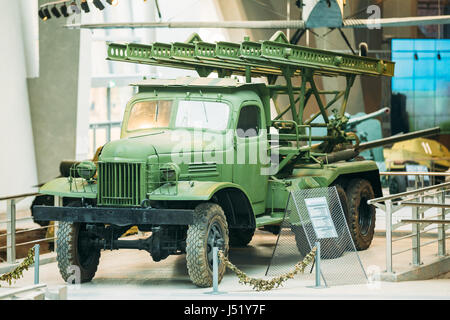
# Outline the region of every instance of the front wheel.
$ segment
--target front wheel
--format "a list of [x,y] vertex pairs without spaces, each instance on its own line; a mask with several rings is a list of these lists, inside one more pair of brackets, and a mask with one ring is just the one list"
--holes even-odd
[[[195,208],[193,224],[189,226],[187,233],[186,246],[186,256],[188,273],[192,282],[199,287],[211,287],[213,283],[213,247],[223,244],[222,249],[226,257],[228,255],[229,241],[228,227],[225,215],[221,207],[214,203],[202,203]],[[220,282],[225,272],[226,267],[223,263],[219,263],[218,278]]]
[[67,222],[59,222],[56,244],[57,258],[58,267],[61,275],[65,282],[69,282],[73,281],[82,283],[91,281],[96,273],[99,262],[100,254],[100,249],[93,246],[90,233],[86,231],[86,224]]

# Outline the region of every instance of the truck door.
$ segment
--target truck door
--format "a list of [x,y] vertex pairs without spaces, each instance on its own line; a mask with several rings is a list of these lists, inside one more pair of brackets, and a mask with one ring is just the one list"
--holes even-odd
[[267,145],[267,134],[266,130],[262,130],[262,125],[265,121],[262,107],[260,103],[256,101],[246,101],[241,105],[236,123],[235,140],[235,152],[233,170],[233,182],[242,186],[249,196],[252,203],[256,208],[260,208],[264,209],[268,176],[262,174],[262,170],[263,166],[261,160],[264,161],[261,156],[261,145]]

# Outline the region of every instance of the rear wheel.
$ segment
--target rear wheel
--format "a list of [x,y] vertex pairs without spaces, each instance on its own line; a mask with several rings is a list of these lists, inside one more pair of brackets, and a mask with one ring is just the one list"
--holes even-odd
[[354,179],[349,182],[348,187],[346,192],[348,201],[348,207],[349,209],[347,218],[351,235],[357,250],[366,250],[370,245],[374,236],[375,220],[375,208],[367,203],[367,201],[374,198],[374,192],[370,183],[364,179]]
[[[56,241],[57,249],[56,247],[58,267],[61,275],[65,282],[69,282],[72,280],[79,281],[82,283],[91,281],[96,273],[100,257],[100,249],[92,244],[93,235],[86,230],[86,224],[69,222],[59,222]],[[79,202],[72,202],[67,206],[80,206]]]
[[[337,235],[337,238],[328,238],[320,239],[321,251],[321,259],[335,259],[342,256],[346,248],[344,241],[345,232],[346,225],[338,219],[338,215],[332,210],[331,215]],[[302,256],[306,256],[311,250],[304,228],[301,226],[292,225],[291,229],[294,233],[297,247]],[[347,198],[344,189],[339,185],[335,185],[340,202],[345,215],[348,211],[347,204]],[[306,229],[314,230],[310,222],[305,224]],[[313,247],[314,243],[310,243]]]
[[[223,242],[222,249],[227,256],[229,244],[228,227],[225,215],[221,207],[214,203],[202,203],[195,208],[194,215],[194,220],[193,224],[189,226],[187,234],[186,245],[186,256],[188,273],[192,282],[199,287],[212,287],[213,273],[213,247],[217,246],[220,247],[220,242]],[[223,263],[219,263],[219,283],[223,277],[226,267]]]

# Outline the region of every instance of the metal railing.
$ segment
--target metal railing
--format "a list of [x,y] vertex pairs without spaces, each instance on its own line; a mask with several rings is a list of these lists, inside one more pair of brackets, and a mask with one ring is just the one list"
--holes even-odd
[[0,294],[0,300],[8,299],[17,299],[17,296],[21,294],[28,293],[33,293],[40,296],[32,299],[43,300],[44,300],[45,294],[45,292],[41,290],[48,288],[46,284],[36,284],[38,285],[29,286],[17,289],[11,290],[5,293]]
[[[450,190],[450,182],[424,187],[424,176],[446,176],[450,175],[449,173],[419,172],[383,172],[379,175],[393,175],[416,176],[415,184],[416,188],[413,190],[369,200],[367,203],[376,207],[384,211],[386,215],[385,225],[386,229],[386,273],[394,273],[393,266],[393,256],[406,252],[412,251],[412,265],[417,266],[421,265],[421,247],[437,242],[438,245],[437,256],[442,257],[446,256],[446,240],[449,236],[446,235],[446,230],[449,229],[450,220],[446,220],[446,215],[450,213],[450,203],[448,193]],[[393,215],[405,207],[411,207],[411,219],[403,219],[393,225]],[[399,251],[393,252],[393,243],[411,238],[411,247]],[[412,225],[411,233],[393,239],[393,231],[407,225]],[[421,238],[426,233],[433,230],[437,230],[437,239],[422,243]],[[433,216],[427,216],[425,219],[425,213],[433,208],[439,212]],[[437,224],[437,227],[427,228],[428,226]],[[432,202],[425,200],[432,199]],[[421,188],[418,187],[420,183]]]
[[107,142],[111,141],[111,132],[113,128],[120,128],[121,126],[121,121],[107,121],[103,122],[91,123],[89,125],[89,129],[92,130],[93,137],[92,148],[94,154],[97,148],[98,148],[97,143],[97,130],[100,129],[105,129],[106,135],[105,133],[106,139],[107,140],[103,142],[102,145]]
[[[56,241],[57,221],[52,225],[38,227],[17,231],[16,228],[17,221],[34,221],[31,215],[26,217],[18,218],[16,216],[16,207],[17,203],[29,197],[32,197],[40,195],[39,193],[24,193],[26,194],[21,194],[3,197],[0,197],[0,201],[6,201],[6,219],[0,222],[0,226],[6,224],[6,233],[0,234],[0,237],[6,237],[6,246],[1,246],[0,250],[6,249],[6,262],[12,265],[16,263],[16,247],[34,244],[44,241],[54,240],[56,249]],[[41,239],[37,239],[20,243],[16,243],[16,235],[18,234],[30,232],[43,229],[47,229],[54,226],[54,237],[45,237]],[[60,197],[55,197],[54,206],[61,206],[62,201]]]
[[434,185],[435,184],[435,180],[434,178],[438,176],[441,177],[445,177],[450,176],[450,172],[404,172],[394,171],[390,171],[388,172],[380,172],[381,177],[382,176],[405,176],[409,177],[413,176],[414,178],[414,188],[416,189],[419,187],[425,187],[425,177],[429,177],[429,183]]

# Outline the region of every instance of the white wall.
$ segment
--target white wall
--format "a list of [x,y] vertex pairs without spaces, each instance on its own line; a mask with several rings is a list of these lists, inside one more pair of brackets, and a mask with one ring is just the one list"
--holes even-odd
[[24,50],[26,62],[26,69],[28,78],[35,78],[39,76],[39,34],[38,25],[39,19],[37,14],[38,10],[38,0],[19,0],[19,4],[21,16],[22,34],[22,38],[24,45]]
[[[0,0],[0,6],[2,10],[2,19],[0,19],[0,30],[2,30],[0,38],[0,95],[1,99],[0,110],[0,196],[35,191],[32,187],[37,181],[33,136],[30,116],[27,84],[26,80],[27,76],[25,50],[22,29],[21,7],[19,1]],[[6,207],[3,201],[0,205],[0,211]]]
[[80,48],[79,63],[78,84],[77,115],[76,131],[77,135],[76,140],[76,160],[85,160],[89,158],[89,104],[90,100],[91,78],[91,35],[89,30],[81,30],[80,35]]

